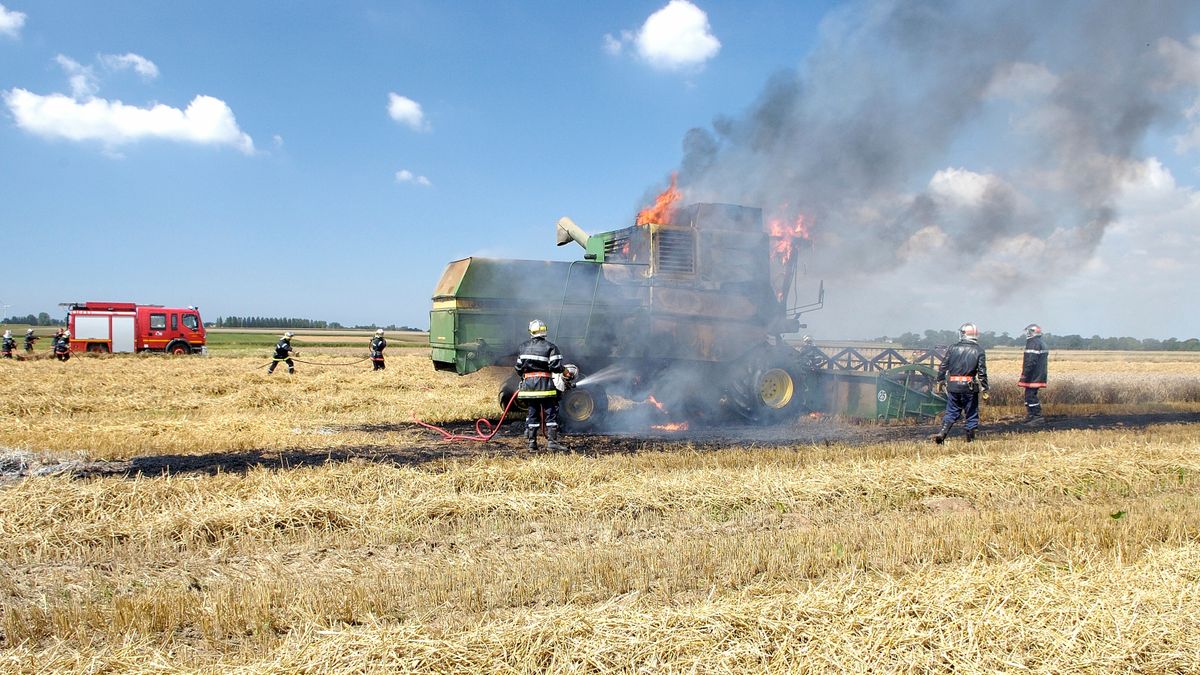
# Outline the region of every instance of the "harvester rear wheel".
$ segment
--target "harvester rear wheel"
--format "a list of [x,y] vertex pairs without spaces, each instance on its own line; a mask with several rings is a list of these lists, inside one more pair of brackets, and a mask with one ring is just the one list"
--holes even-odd
[[[498,399],[501,411],[504,411],[508,405],[510,400],[519,390],[520,380],[515,374],[511,374],[502,384],[500,388]],[[528,406],[523,403],[520,399],[517,399],[509,409],[509,418],[523,418],[527,412]]]
[[608,407],[607,393],[604,389],[597,387],[590,387],[584,388],[576,387],[566,391],[561,399],[559,407],[559,417],[568,431],[585,431],[596,427],[607,413]]
[[798,367],[789,356],[789,352],[763,349],[748,355],[734,372],[729,399],[735,411],[747,419],[758,422],[777,423],[794,416],[802,402],[803,381]]

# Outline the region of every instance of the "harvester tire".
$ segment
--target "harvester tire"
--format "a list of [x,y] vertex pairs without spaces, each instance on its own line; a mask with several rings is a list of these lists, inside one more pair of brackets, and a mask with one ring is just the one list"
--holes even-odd
[[608,408],[608,400],[606,391],[599,387],[588,387],[584,388],[576,387],[567,390],[563,395],[559,405],[559,418],[566,430],[574,432],[585,431],[595,428],[606,415]]
[[[515,374],[511,374],[502,384],[499,391],[498,401],[502,412],[508,405],[511,398],[519,391],[520,380]],[[518,398],[509,409],[509,419],[524,418],[529,407]]]
[[798,410],[803,406],[804,394],[801,370],[789,351],[762,349],[747,356],[735,369],[729,389],[729,400],[735,412],[748,420],[763,423],[778,423],[795,417]]

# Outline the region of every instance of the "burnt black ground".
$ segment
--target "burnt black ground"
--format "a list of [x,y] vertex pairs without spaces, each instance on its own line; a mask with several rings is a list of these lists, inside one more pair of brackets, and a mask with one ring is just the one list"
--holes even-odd
[[[428,440],[406,445],[374,444],[323,450],[304,449],[264,450],[187,455],[166,454],[143,456],[124,461],[66,462],[41,466],[34,464],[8,472],[2,477],[10,481],[29,475],[64,474],[79,478],[122,476],[126,477],[194,473],[209,474],[242,473],[258,467],[281,470],[345,462],[422,466],[435,470],[441,461],[487,457],[527,456],[520,423],[505,424],[491,442],[443,441],[436,432],[427,432]],[[923,441],[937,429],[933,423],[880,425],[825,418],[805,418],[793,425],[769,427],[725,425],[678,432],[652,429],[638,433],[610,431],[568,435],[562,440],[577,454],[591,456],[652,451],[699,451],[735,447],[796,447],[800,452],[807,446],[841,443],[856,445],[879,443]],[[1055,430],[1104,429],[1149,429],[1160,424],[1200,424],[1200,413],[1185,412],[1129,414],[1098,414],[1082,416],[1048,416],[1046,426],[1034,429],[1024,427],[1018,418],[985,423],[981,428],[981,437],[1009,434],[1035,434]],[[378,432],[423,430],[413,423],[349,427],[342,431]],[[475,434],[474,424],[465,422],[447,426],[449,432],[465,435]],[[947,442],[962,442],[962,425],[956,427]]]

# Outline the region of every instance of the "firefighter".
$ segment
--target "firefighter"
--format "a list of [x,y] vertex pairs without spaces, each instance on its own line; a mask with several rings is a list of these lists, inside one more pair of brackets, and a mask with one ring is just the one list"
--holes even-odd
[[1045,423],[1039,398],[1040,389],[1046,387],[1048,371],[1048,353],[1042,339],[1042,328],[1037,324],[1030,324],[1023,329],[1026,340],[1021,377],[1017,385],[1025,390],[1024,399],[1027,415],[1023,423],[1027,426],[1040,426]]
[[377,329],[374,336],[370,342],[370,355],[373,365],[373,371],[384,370],[385,368],[384,351],[387,346],[387,342],[385,338],[383,329]]
[[279,362],[283,361],[287,364],[289,374],[294,374],[295,370],[292,356],[299,356],[299,352],[293,349],[290,342],[295,333],[287,330],[281,337],[275,346],[274,357],[267,370],[268,374],[272,374]]
[[56,336],[52,345],[53,353],[54,357],[64,362],[70,359],[70,332],[67,330],[61,330]]
[[15,348],[15,340],[12,336],[11,330],[6,330],[3,335],[2,348],[3,358],[13,359],[13,352]]
[[545,322],[536,318],[527,325],[531,338],[519,346],[515,369],[521,381],[517,397],[528,405],[525,434],[528,450],[538,450],[537,435],[540,428],[545,427],[548,448],[553,451],[568,451],[566,447],[559,443],[558,424],[557,420],[559,392],[552,379],[555,373],[564,373],[563,358],[556,345],[546,339],[548,330]]
[[947,394],[946,411],[939,431],[929,438],[938,444],[942,444],[960,415],[965,415],[966,439],[969,443],[974,440],[979,423],[979,398],[981,394],[986,398],[989,387],[986,370],[986,359],[984,350],[978,343],[978,327],[972,323],[964,323],[960,328],[960,341],[949,348],[941,363],[936,380],[936,387]]
[[24,339],[24,349],[26,353],[32,353],[34,350],[34,344],[40,338],[34,335],[34,329],[30,328],[26,332]]

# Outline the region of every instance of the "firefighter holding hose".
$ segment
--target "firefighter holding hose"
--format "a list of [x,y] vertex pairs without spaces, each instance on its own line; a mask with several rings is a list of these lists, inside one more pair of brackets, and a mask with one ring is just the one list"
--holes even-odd
[[936,387],[947,394],[946,411],[939,431],[929,439],[941,445],[960,416],[965,416],[966,439],[969,443],[974,440],[979,423],[979,399],[981,394],[986,398],[989,389],[986,368],[986,358],[984,350],[978,343],[978,327],[972,323],[964,323],[960,328],[960,341],[949,348],[941,363],[936,380]]
[[384,351],[387,346],[387,342],[385,338],[383,329],[377,329],[374,336],[370,342],[370,358],[373,364],[373,371],[385,370]]
[[522,382],[516,396],[528,406],[525,435],[528,450],[538,450],[537,436],[540,428],[545,427],[548,448],[553,451],[564,452],[569,450],[558,442],[559,434],[557,417],[559,392],[554,383],[554,374],[564,374],[563,358],[557,346],[545,338],[548,332],[546,322],[535,318],[527,325],[531,338],[519,346],[515,369]]
[[28,328],[24,338],[24,349],[26,353],[32,353],[34,350],[34,345],[39,338],[38,336],[34,335],[34,329]]
[[294,333],[290,331],[286,331],[281,337],[275,346],[275,350],[273,358],[267,369],[268,375],[272,374],[278,364],[282,361],[286,363],[289,375],[295,373],[294,363],[291,357],[300,355],[298,351],[293,349],[290,343],[291,338],[294,337]]
[[15,348],[15,340],[12,336],[11,330],[6,330],[3,335],[2,348],[3,358],[13,359],[13,352]]
[[1039,391],[1046,386],[1048,370],[1048,352],[1042,340],[1042,328],[1037,324],[1029,324],[1023,331],[1026,341],[1021,375],[1018,386],[1024,389],[1024,401],[1028,415],[1023,422],[1026,426],[1041,426],[1045,423],[1039,398]]
[[61,330],[56,336],[52,344],[53,355],[57,360],[65,362],[70,358],[70,330]]

